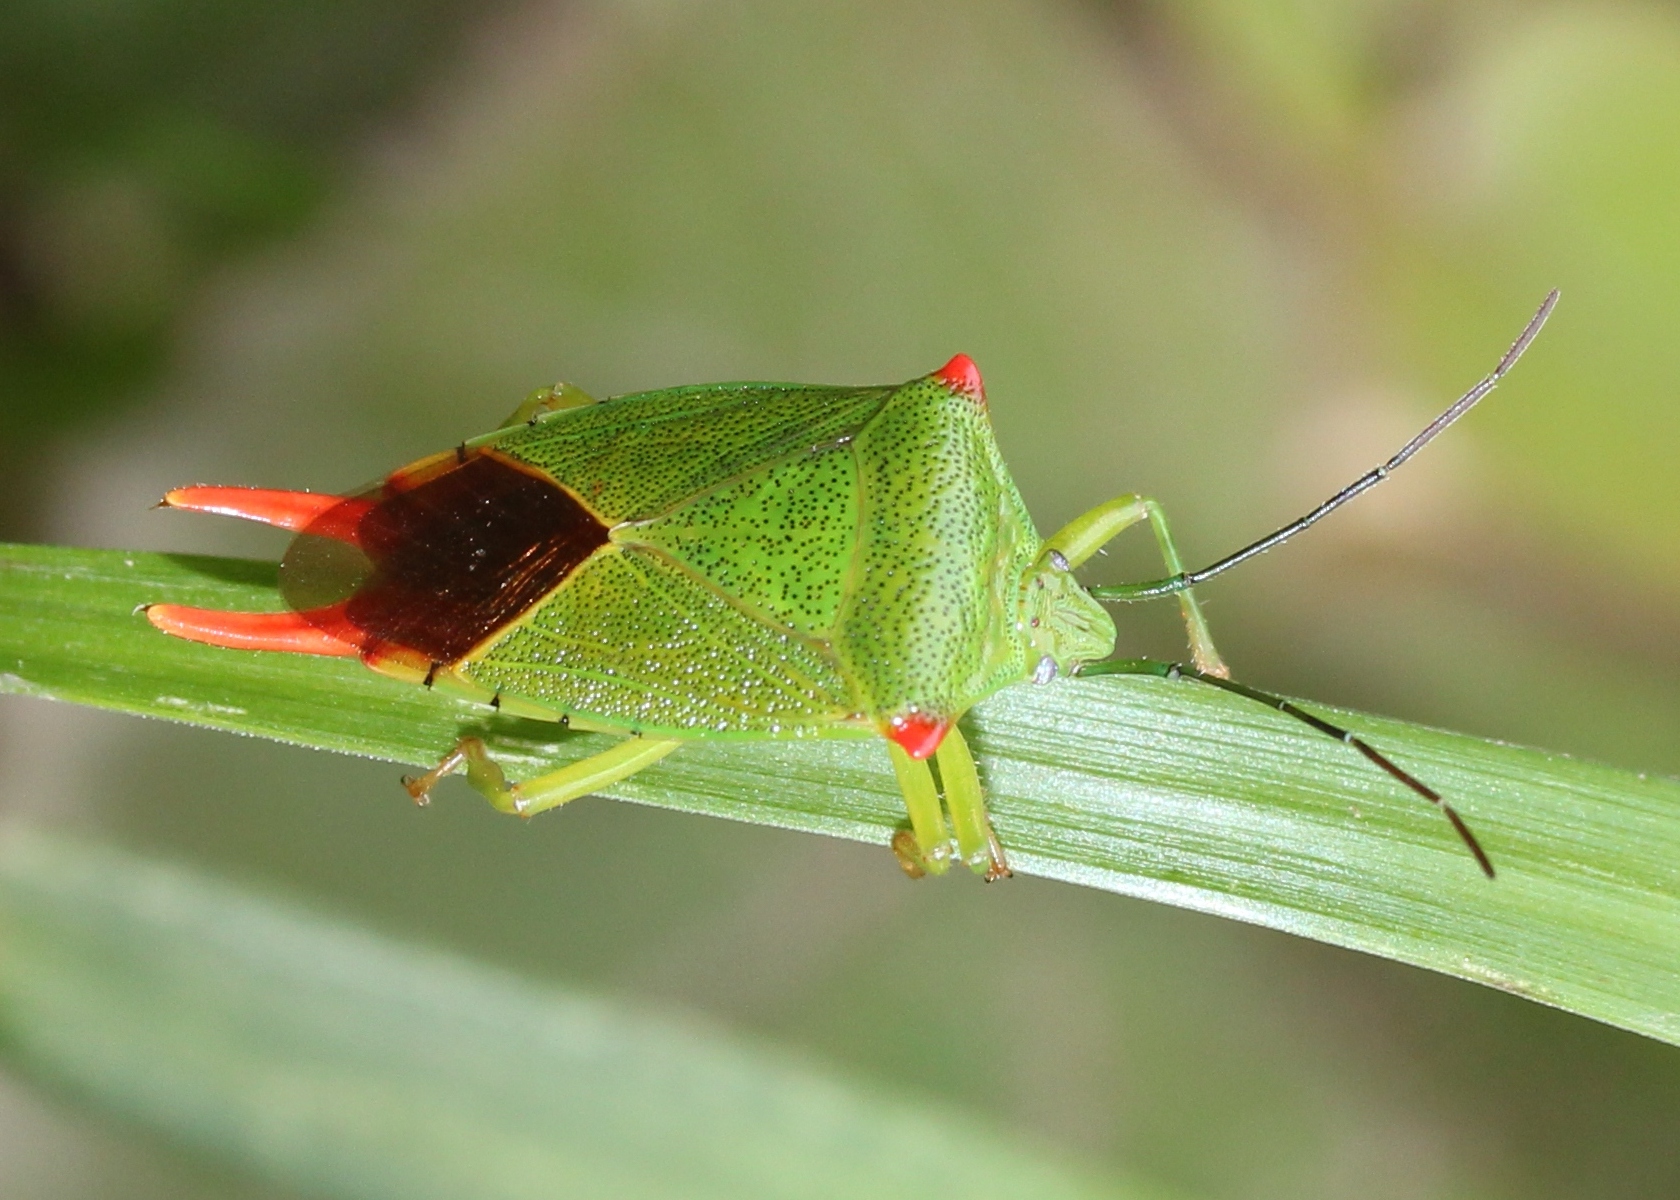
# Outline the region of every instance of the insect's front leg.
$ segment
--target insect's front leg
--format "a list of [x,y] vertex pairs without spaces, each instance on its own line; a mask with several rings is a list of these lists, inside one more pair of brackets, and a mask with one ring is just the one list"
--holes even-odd
[[953,849],[930,766],[925,760],[914,759],[895,742],[887,740],[887,747],[911,821],[912,830],[900,830],[892,840],[892,849],[905,873],[913,878],[919,878],[926,874],[944,874],[948,869]]
[[983,792],[973,758],[959,730],[952,723],[935,753],[955,836],[954,847],[928,760],[913,759],[901,746],[889,740],[888,747],[913,828],[897,832],[891,846],[903,870],[913,878],[946,873],[954,857],[990,882],[1013,874],[986,812]]
[[[1153,498],[1129,494],[1107,502],[1075,518],[1045,542],[1045,555],[1059,554],[1071,569],[1080,566],[1104,545],[1126,529],[1146,519],[1150,524],[1170,575],[1181,575],[1185,571],[1161,506]],[[1203,612],[1192,592],[1187,589],[1178,593],[1196,669],[1206,674],[1225,678],[1229,672],[1215,647]]]
[[972,755],[957,726],[953,723],[936,751],[936,759],[958,845],[958,852],[963,862],[990,882],[1013,875],[987,813],[983,791]]
[[536,778],[512,786],[479,737],[463,737],[454,749],[430,772],[415,778],[405,778],[404,785],[417,803],[426,804],[431,789],[444,777],[465,766],[468,784],[478,791],[499,811],[528,817],[605,788],[632,775],[675,750],[681,740],[629,737],[607,750]]

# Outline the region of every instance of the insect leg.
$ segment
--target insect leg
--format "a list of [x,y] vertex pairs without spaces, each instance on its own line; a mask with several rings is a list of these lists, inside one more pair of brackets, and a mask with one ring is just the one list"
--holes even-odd
[[491,758],[483,741],[475,737],[464,737],[436,768],[421,777],[404,779],[404,785],[417,803],[426,803],[430,789],[443,777],[465,766],[468,783],[500,811],[528,817],[601,789],[630,776],[677,749],[681,740],[631,737],[602,752],[545,775],[510,786],[500,766]]
[[[1160,505],[1152,498],[1127,494],[1103,504],[1074,519],[1046,541],[1045,555],[1059,554],[1070,569],[1078,567],[1121,532],[1142,520],[1149,521],[1167,568],[1174,577],[1183,574],[1181,559]],[[1203,612],[1192,592],[1186,588],[1178,593],[1196,669],[1202,673],[1222,677],[1229,673],[1215,647]]]
[[887,746],[911,821],[912,830],[899,830],[892,840],[892,848],[906,874],[916,879],[925,874],[942,874],[948,869],[951,850],[950,840],[929,764],[925,761],[914,759],[895,742],[888,740]]
[[1215,676],[1176,664],[1144,659],[1112,659],[1084,665],[1079,672],[1080,676],[1115,674],[1145,674],[1167,679],[1190,678],[1274,708],[1355,749],[1368,760],[1440,810],[1468,849],[1485,875],[1491,879],[1496,875],[1491,861],[1466,823],[1440,793],[1402,768],[1359,736],[1311,713],[1283,698],[1219,676]]
[[972,755],[954,723],[948,730],[935,754],[961,859],[989,882],[1012,875],[1000,843],[991,825],[985,806],[983,793]]

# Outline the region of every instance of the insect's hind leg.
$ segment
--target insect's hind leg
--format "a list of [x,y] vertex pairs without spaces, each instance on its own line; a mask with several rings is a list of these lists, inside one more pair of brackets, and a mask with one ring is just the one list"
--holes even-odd
[[469,785],[480,792],[498,811],[528,817],[592,793],[627,778],[678,748],[681,740],[631,737],[604,751],[547,774],[511,786],[479,737],[463,737],[452,751],[430,772],[415,778],[405,778],[404,785],[415,802],[426,804],[431,789],[444,777],[464,767]]
[[[1104,545],[1126,529],[1145,519],[1149,522],[1169,573],[1175,576],[1183,574],[1184,568],[1161,506],[1153,498],[1130,493],[1098,506],[1071,521],[1046,541],[1046,554],[1053,552],[1061,555],[1071,569],[1080,566]],[[1229,673],[1215,646],[1206,620],[1198,601],[1188,588],[1178,593],[1196,669],[1204,674],[1225,678]]]

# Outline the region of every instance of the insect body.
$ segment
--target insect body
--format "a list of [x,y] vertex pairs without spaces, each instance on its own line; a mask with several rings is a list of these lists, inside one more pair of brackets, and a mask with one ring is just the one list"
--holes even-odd
[[612,749],[549,774],[510,786],[478,738],[463,738],[431,773],[405,782],[416,799],[457,768],[499,809],[529,816],[617,782],[695,738],[883,737],[911,817],[892,845],[908,874],[941,873],[956,859],[992,879],[1010,873],[957,721],[973,704],[1006,686],[1076,673],[1114,652],[1114,623],[1071,572],[1125,527],[1149,521],[1170,574],[1129,590],[1143,596],[1178,594],[1199,676],[1215,682],[1226,674],[1189,586],[1210,573],[1185,574],[1158,505],[1127,495],[1084,514],[1047,539],[1040,538],[996,447],[978,369],[962,355],[938,371],[900,386],[855,388],[742,383],[670,389],[596,402],[568,385],[536,393],[498,430],[396,471],[371,492],[349,498],[248,488],[188,487],[169,493],[166,506],[246,517],[297,531],[280,569],[289,612],[252,614],[152,605],[146,615],[159,630],[212,645],[358,657],[379,673],[460,693],[513,713],[626,736]]

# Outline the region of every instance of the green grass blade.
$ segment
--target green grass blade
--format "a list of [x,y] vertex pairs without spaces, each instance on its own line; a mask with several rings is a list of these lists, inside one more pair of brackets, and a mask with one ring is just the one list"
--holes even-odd
[[0,842],[0,1030],[8,1060],[48,1083],[306,1195],[378,1200],[507,1200],[563,1197],[602,1200],[911,1197],[935,1193],[977,1197],[1116,1198],[1140,1193],[1085,1180],[982,1128],[928,1107],[829,1079],[810,1067],[707,1028],[527,984],[450,956],[406,947],[164,865],[16,830]]
[[[1440,815],[1350,750],[1258,705],[1192,682],[1118,676],[1011,689],[976,709],[967,723],[998,828],[1018,870],[1231,916],[1482,982],[1673,1043],[1680,1039],[1680,783],[1478,739],[1324,708],[1446,794],[1474,828],[1501,873],[1487,882]],[[237,609],[280,608],[268,565],[104,551],[0,547],[0,688],[414,764],[429,764],[465,728],[482,733],[517,776],[600,749],[602,739],[489,715],[483,708],[381,680],[354,662],[215,650],[160,636],[132,611],[139,603],[163,600]],[[886,753],[871,741],[695,744],[609,791],[622,799],[885,844],[905,818]]]

